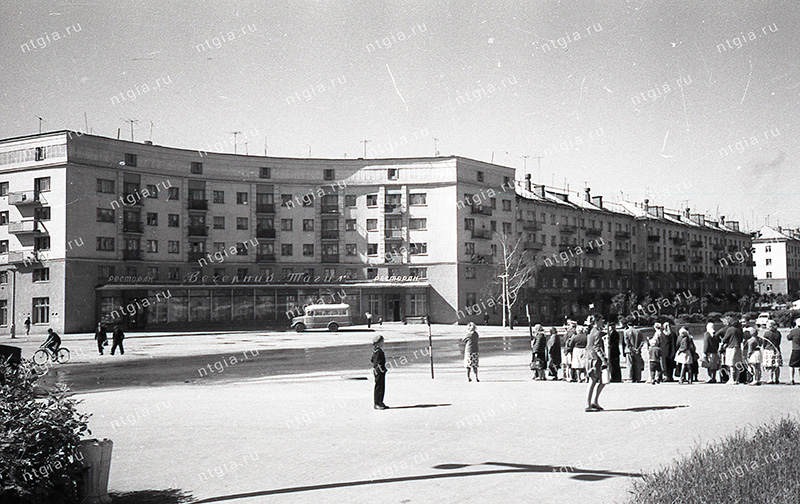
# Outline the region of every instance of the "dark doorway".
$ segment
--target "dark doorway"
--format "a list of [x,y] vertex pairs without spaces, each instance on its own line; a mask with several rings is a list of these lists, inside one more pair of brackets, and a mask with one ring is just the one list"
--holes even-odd
[[385,319],[388,321],[401,321],[403,316],[402,309],[402,294],[387,294],[385,297],[386,311],[386,315]]

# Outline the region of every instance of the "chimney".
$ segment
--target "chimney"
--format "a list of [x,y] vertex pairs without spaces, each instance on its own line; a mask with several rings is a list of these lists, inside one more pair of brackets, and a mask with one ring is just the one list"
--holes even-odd
[[525,189],[529,192],[530,192],[532,188],[531,185],[531,174],[526,174],[525,177]]
[[720,223],[723,227],[725,224],[725,216],[723,215],[724,216],[720,216]]
[[585,201],[587,202],[591,202],[591,198],[590,191],[591,191],[589,187],[588,187],[586,188],[585,189]]
[[592,204],[600,208],[603,208],[603,197],[601,196],[593,196],[591,199]]
[[644,210],[649,213],[649,199],[645,199],[644,202]]
[[691,215],[690,212],[690,208],[687,207],[685,210],[685,217],[688,219],[690,219]]

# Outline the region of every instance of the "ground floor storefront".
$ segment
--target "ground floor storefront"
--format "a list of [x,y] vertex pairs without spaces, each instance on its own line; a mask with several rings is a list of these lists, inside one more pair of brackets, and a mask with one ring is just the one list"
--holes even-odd
[[[227,327],[288,326],[291,317],[301,314],[305,305],[324,303],[332,304],[343,303],[350,305],[353,323],[365,323],[365,312],[371,312],[374,321],[404,321],[410,317],[421,317],[429,314],[429,284],[425,282],[391,283],[376,283],[297,285],[288,284],[223,286],[219,285],[105,285],[97,288],[96,318],[109,325],[120,324],[129,329],[162,329],[217,325]],[[430,314],[434,321],[436,314]]]

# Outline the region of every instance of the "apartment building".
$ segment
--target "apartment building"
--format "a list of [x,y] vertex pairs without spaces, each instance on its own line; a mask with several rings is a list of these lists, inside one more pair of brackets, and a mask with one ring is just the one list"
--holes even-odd
[[800,293],[800,230],[768,227],[764,226],[755,233],[753,240],[752,259],[754,263],[755,289],[757,293],[764,294],[770,293],[794,296]]

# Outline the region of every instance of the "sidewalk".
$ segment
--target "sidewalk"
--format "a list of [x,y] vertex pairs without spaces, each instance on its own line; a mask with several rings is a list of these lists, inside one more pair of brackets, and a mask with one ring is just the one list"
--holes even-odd
[[208,385],[183,385],[81,394],[81,410],[94,413],[89,423],[94,436],[115,441],[109,489],[116,492],[179,488],[209,502],[263,503],[376,502],[441,503],[552,502],[623,502],[629,482],[642,470],[654,469],[694,446],[733,432],[737,427],[764,422],[783,414],[798,414],[794,388],[787,386],[764,386],[611,384],[600,399],[607,412],[584,413],[585,385],[560,382],[533,382],[516,355],[481,359],[481,383],[468,383],[459,364],[437,366],[436,380],[431,380],[425,365],[404,366],[388,374],[386,402],[395,408],[381,412],[371,408],[372,383],[363,376],[327,374],[260,379],[256,381]]

